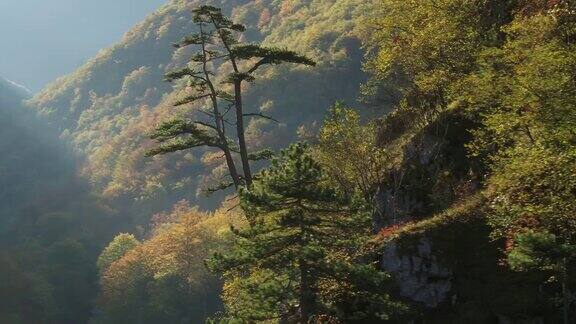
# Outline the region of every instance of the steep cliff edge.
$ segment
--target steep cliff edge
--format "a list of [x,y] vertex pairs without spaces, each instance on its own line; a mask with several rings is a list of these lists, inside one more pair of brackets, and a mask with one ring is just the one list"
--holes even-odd
[[[471,158],[467,153],[466,145],[471,141],[471,132],[479,126],[459,111],[448,111],[433,117],[432,121],[419,124],[410,111],[397,110],[380,122],[380,142],[383,147],[401,147],[396,166],[380,186],[375,198],[376,210],[374,216],[377,234],[372,248],[378,257],[381,267],[392,274],[397,284],[397,294],[415,306],[416,318],[436,322],[469,321],[473,323],[502,322],[531,318],[536,323],[540,320],[538,315],[546,309],[539,291],[537,278],[513,272],[503,264],[503,242],[490,237],[490,230],[483,213],[487,203],[481,193],[486,167],[479,159]],[[510,301],[515,296],[522,296],[522,300]]]

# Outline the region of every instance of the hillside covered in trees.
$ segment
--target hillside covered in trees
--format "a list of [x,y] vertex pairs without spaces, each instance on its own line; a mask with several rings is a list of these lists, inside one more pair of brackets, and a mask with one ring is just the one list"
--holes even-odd
[[[206,152],[184,152],[173,157],[150,160],[143,155],[151,147],[147,135],[158,122],[171,118],[176,108],[183,114],[192,107],[171,107],[174,101],[185,93],[185,84],[162,82],[165,73],[186,63],[189,55],[185,48],[174,52],[172,45],[195,29],[191,19],[191,10],[201,3],[194,1],[172,1],[128,33],[120,44],[102,51],[97,57],[73,74],[60,79],[35,96],[32,102],[87,158],[84,172],[104,195],[130,203],[136,202],[134,208],[148,209],[152,206],[166,209],[180,199],[190,199],[205,208],[217,206],[219,199],[206,198],[201,192],[215,183],[221,175],[220,163]],[[319,63],[315,70],[289,66],[267,69],[262,77],[248,89],[245,100],[250,113],[265,112],[281,123],[255,119],[247,124],[247,140],[252,146],[280,148],[296,138],[300,126],[303,133],[315,131],[328,105],[341,98],[353,103],[358,97],[360,85],[365,78],[361,68],[362,53],[358,37],[361,27],[359,22],[366,18],[368,2],[362,1],[326,2],[320,1],[315,4],[266,1],[232,1],[215,4],[232,13],[235,20],[247,26],[245,41],[290,48],[311,56]]]
[[77,176],[76,155],[62,143],[55,132],[21,104],[28,95],[27,91],[3,79],[0,79],[0,147],[2,154],[0,161],[0,242],[0,323],[68,323],[87,321],[97,289],[97,273],[94,261],[107,241],[120,229],[122,221],[114,218],[114,214],[104,202],[90,192],[90,187],[85,181]]
[[60,78],[31,98],[0,78],[0,182],[4,185],[0,192],[0,322],[17,323],[571,323],[575,321],[576,193],[576,3],[570,0],[454,0],[420,1],[300,0],[216,1],[172,0],[126,34],[121,42],[105,50],[71,75]]

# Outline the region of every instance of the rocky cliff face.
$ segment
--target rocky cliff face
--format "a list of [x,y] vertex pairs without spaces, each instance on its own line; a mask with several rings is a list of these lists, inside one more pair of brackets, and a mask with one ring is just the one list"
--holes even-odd
[[[378,230],[393,227],[420,220],[449,206],[464,195],[472,193],[475,185],[470,177],[472,165],[464,153],[467,126],[465,120],[448,116],[439,116],[435,122],[419,130],[413,130],[404,142],[401,163],[389,174],[388,181],[380,186],[375,199],[376,208],[375,221]],[[382,254],[381,263],[383,269],[393,274],[398,282],[400,295],[411,300],[422,304],[426,307],[436,307],[447,300],[452,287],[453,273],[446,265],[440,262],[434,252],[434,241],[425,236],[412,241],[410,252],[403,251],[399,244],[393,243],[385,248]],[[380,141],[383,145],[394,140],[390,134],[398,134],[398,130],[419,127],[414,125],[409,125],[408,119],[393,120],[394,115],[381,125]]]
[[[391,149],[399,148],[396,164],[376,194],[374,220],[379,239],[387,242],[381,245],[379,256],[381,268],[391,273],[397,285],[397,294],[413,305],[418,314],[415,318],[436,323],[515,323],[527,320],[531,323],[538,323],[542,294],[538,292],[538,283],[533,279],[511,271],[501,264],[502,242],[492,240],[489,236],[490,229],[482,216],[484,206],[479,194],[482,187],[481,177],[486,168],[480,160],[471,158],[467,155],[466,146],[470,139],[470,131],[477,126],[456,111],[448,112],[435,116],[420,126],[417,119],[410,112],[396,111],[380,123],[380,144]],[[524,299],[520,302],[511,304],[509,299],[521,295]]]
[[439,262],[433,252],[433,244],[430,239],[422,238],[415,243],[416,249],[410,253],[403,253],[397,244],[391,243],[383,252],[381,260],[382,269],[392,274],[398,283],[400,296],[418,303],[422,303],[425,307],[432,308],[437,306],[446,301],[452,288],[452,271],[444,265]]

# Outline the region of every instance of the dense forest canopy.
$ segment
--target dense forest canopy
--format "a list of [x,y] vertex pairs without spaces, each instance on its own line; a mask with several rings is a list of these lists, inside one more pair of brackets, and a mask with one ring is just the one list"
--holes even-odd
[[105,50],[72,74],[60,78],[32,97],[10,82],[0,79],[0,232],[0,322],[15,323],[493,323],[572,323],[576,318],[575,295],[576,213],[576,4],[570,0],[452,0],[422,1],[298,0],[218,1],[172,0],[128,32],[120,43]]

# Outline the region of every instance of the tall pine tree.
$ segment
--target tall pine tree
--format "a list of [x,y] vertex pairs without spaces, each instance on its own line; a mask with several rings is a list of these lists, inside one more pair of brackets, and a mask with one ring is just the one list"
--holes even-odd
[[355,249],[370,232],[370,217],[360,208],[351,208],[352,204],[327,185],[320,166],[312,158],[306,145],[299,143],[282,152],[280,157],[273,160],[270,168],[261,174],[250,189],[240,190],[241,206],[254,221],[252,227],[244,230],[233,230],[236,240],[234,247],[228,254],[217,254],[208,262],[212,269],[225,272],[228,280],[224,296],[228,305],[227,312],[231,318],[252,321],[271,319],[302,323],[323,319],[379,319],[386,318],[391,311],[399,309],[399,305],[390,301],[384,293],[388,276],[376,269],[374,265],[357,263],[352,256]]
[[[292,51],[253,44],[243,44],[238,41],[239,35],[245,31],[245,27],[232,21],[221,13],[221,9],[205,5],[193,10],[193,19],[198,28],[198,32],[186,37],[174,47],[179,48],[194,46],[199,49],[190,59],[188,66],[171,72],[166,75],[166,81],[187,80],[191,93],[174,104],[178,106],[198,102],[206,105],[202,112],[207,116],[207,120],[178,118],[161,124],[151,136],[162,145],[148,152],[149,156],[179,151],[197,147],[207,147],[219,149],[223,152],[232,182],[222,184],[214,189],[222,189],[232,186],[238,188],[242,185],[251,186],[253,177],[250,165],[250,160],[258,160],[271,157],[269,150],[258,152],[249,152],[244,135],[245,131],[244,118],[271,118],[260,113],[247,113],[244,107],[242,87],[244,82],[253,82],[256,78],[256,73],[262,66],[290,63],[314,66],[314,62],[308,58]],[[218,70],[212,67],[227,63],[232,67],[232,71],[226,75],[218,75]],[[234,154],[239,154],[242,167],[242,174],[237,170]],[[226,127],[228,125],[235,125],[235,133],[230,134]],[[232,110],[236,113],[232,121],[228,120],[227,115]]]

